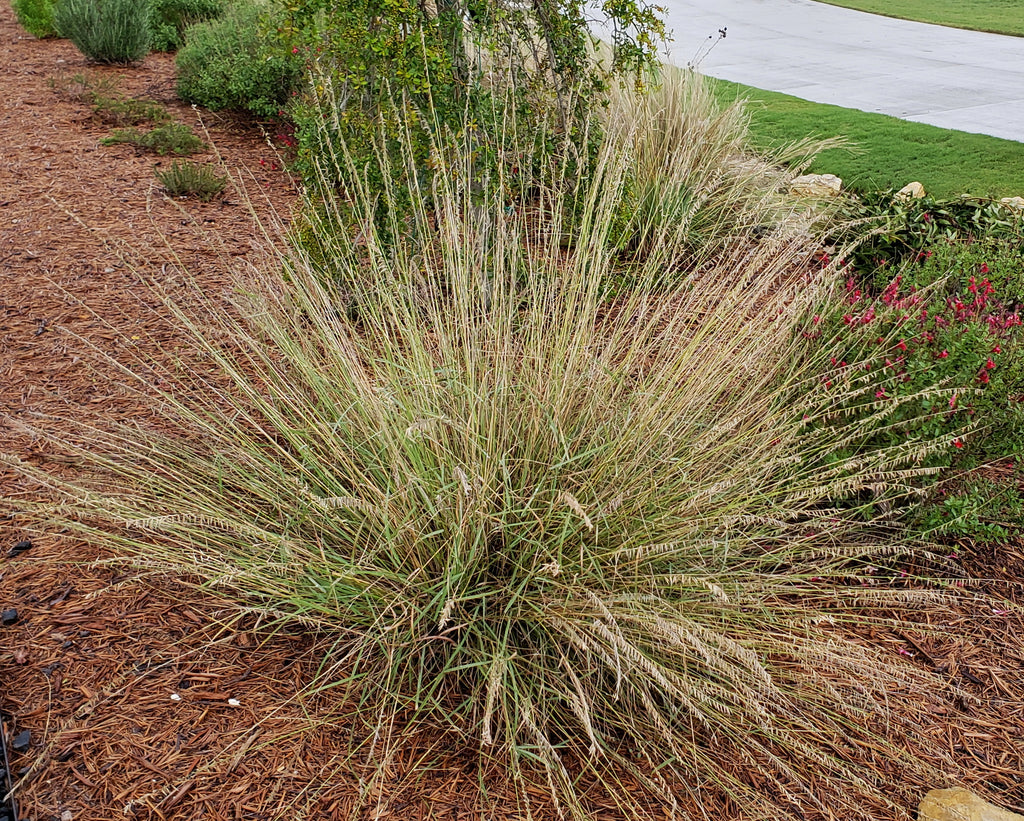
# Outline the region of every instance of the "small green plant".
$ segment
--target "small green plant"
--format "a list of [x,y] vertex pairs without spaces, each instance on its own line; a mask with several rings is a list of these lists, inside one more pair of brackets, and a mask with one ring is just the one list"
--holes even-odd
[[91,105],[98,98],[110,98],[122,96],[119,87],[117,79],[94,72],[80,72],[72,75],[62,74],[48,79],[48,86],[59,96],[63,99]]
[[184,41],[184,32],[189,26],[218,16],[223,12],[225,4],[224,0],[152,0],[151,37],[151,47],[153,51],[172,52],[180,48]]
[[152,100],[125,97],[119,90],[116,79],[93,74],[79,73],[74,75],[51,78],[49,82],[50,87],[62,98],[89,105],[96,118],[109,125],[120,126],[138,125],[146,122],[163,123],[169,119],[169,115],[165,107]]
[[193,133],[188,126],[180,123],[171,123],[146,131],[135,128],[115,129],[109,136],[100,140],[101,145],[130,144],[142,149],[154,152],[162,156],[170,154],[179,155],[189,155],[202,150],[206,147],[205,143]]
[[175,161],[166,169],[155,169],[155,176],[164,187],[168,195],[172,197],[192,196],[204,201],[209,201],[222,192],[226,183],[226,178],[218,173],[210,166],[188,161]]
[[1024,534],[1024,469],[1018,464],[1009,475],[993,478],[980,471],[969,472],[965,478],[941,484],[933,490],[915,525],[919,530],[951,541],[965,538],[979,543],[1007,542]]
[[54,21],[58,32],[69,39],[87,57],[95,62],[117,64],[129,64],[141,60],[149,51],[149,25],[150,15],[148,3],[131,0],[58,0],[54,9]]
[[96,96],[93,101],[93,111],[97,118],[108,124],[120,126],[137,125],[148,122],[155,123],[163,123],[169,120],[170,116],[166,108],[160,104],[151,100],[119,97],[108,97]]
[[12,6],[19,22],[29,33],[38,38],[54,37],[58,34],[54,21],[54,7],[56,0],[12,0]]
[[230,109],[248,111],[260,117],[276,116],[300,78],[301,67],[291,54],[282,54],[271,50],[265,33],[269,12],[265,3],[235,3],[219,18],[194,25],[187,30],[183,47],[178,51],[176,61],[178,72],[177,89],[181,98],[213,110]]

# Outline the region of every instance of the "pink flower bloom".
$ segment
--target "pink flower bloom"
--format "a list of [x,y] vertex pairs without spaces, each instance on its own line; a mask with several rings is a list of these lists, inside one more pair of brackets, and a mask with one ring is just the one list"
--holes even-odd
[[907,351],[908,349],[907,345],[904,339],[901,339],[896,347],[902,351]]
[[878,399],[888,398],[886,393],[884,389],[876,391],[875,397]]
[[948,358],[949,355],[947,350],[944,349],[939,353],[937,355],[938,358],[943,359]]

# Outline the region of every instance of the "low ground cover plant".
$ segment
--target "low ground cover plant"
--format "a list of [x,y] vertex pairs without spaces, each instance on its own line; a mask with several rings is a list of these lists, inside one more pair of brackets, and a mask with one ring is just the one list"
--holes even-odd
[[50,85],[56,93],[64,98],[89,105],[94,115],[103,122],[112,125],[121,126],[138,125],[144,123],[165,123],[170,117],[166,108],[162,105],[152,100],[125,97],[118,88],[116,80],[94,74],[79,73],[69,76],[60,76],[50,80]]
[[57,0],[54,10],[54,24],[59,33],[70,40],[89,59],[100,63],[129,64],[142,60],[149,51],[150,39],[150,9],[148,3],[131,0]]
[[206,146],[204,142],[192,132],[191,128],[181,123],[170,123],[148,130],[143,130],[136,128],[115,129],[110,135],[100,140],[101,145],[129,144],[144,150],[152,151],[162,156],[171,154],[178,155],[189,155],[203,150]]
[[166,169],[155,169],[155,176],[163,186],[167,194],[172,197],[195,197],[203,201],[209,201],[221,193],[226,185],[226,177],[216,172],[214,167],[187,161],[175,161]]
[[[198,293],[199,309],[170,308],[215,372],[167,373],[170,388],[153,401],[158,428],[81,428],[83,477],[67,483],[13,457],[4,462],[58,494],[58,504],[37,509],[40,527],[60,523],[91,541],[126,551],[149,570],[187,574],[239,597],[245,606],[299,620],[338,637],[319,684],[358,706],[368,763],[384,767],[411,726],[442,728],[481,752],[481,770],[503,764],[528,811],[541,789],[566,815],[587,819],[590,794],[609,795],[630,818],[672,809],[697,818],[707,797],[738,803],[758,818],[802,818],[815,813],[865,819],[906,797],[853,764],[864,750],[891,757],[908,785],[935,777],[904,750],[920,743],[912,717],[890,708],[897,690],[929,704],[937,696],[934,678],[843,634],[844,624],[896,624],[945,597],[940,578],[907,577],[904,558],[929,559],[893,522],[893,513],[912,503],[924,458],[949,447],[948,431],[907,444],[886,442],[887,413],[860,414],[858,402],[874,385],[826,386],[818,377],[847,339],[844,332],[809,349],[800,324],[832,296],[832,269],[811,266],[820,242],[799,202],[761,233],[719,243],[696,265],[667,222],[646,234],[647,253],[625,259],[613,246],[631,160],[607,140],[582,198],[569,184],[540,190],[530,207],[510,208],[499,184],[480,199],[469,129],[461,152],[439,143],[431,191],[412,189],[416,222],[433,230],[412,235],[396,209],[386,233],[376,228],[376,203],[393,192],[355,185],[344,202],[323,200],[307,219],[321,253],[313,259],[296,245],[244,277],[231,310]],[[121,362],[129,381],[153,366],[141,346]],[[661,123],[637,114],[636,140]],[[774,193],[780,180],[773,174],[761,182]],[[753,165],[748,190],[764,170]]]

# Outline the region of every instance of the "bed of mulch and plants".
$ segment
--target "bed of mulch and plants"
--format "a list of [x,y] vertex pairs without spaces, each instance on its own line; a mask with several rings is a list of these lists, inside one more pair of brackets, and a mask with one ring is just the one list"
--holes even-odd
[[[322,673],[339,646],[329,616],[297,622],[265,605],[249,607],[197,588],[195,576],[167,573],[155,558],[169,531],[153,525],[154,566],[138,555],[132,565],[58,527],[24,531],[17,512],[0,523],[0,706],[18,818],[47,819],[522,818],[557,814],[543,774],[523,792],[500,753],[486,754],[449,726],[420,720],[405,734],[396,709],[384,757],[353,715],[359,705],[326,686]],[[234,289],[233,271],[266,264],[267,243],[255,227],[288,220],[297,201],[296,185],[283,168],[274,125],[190,108],[176,98],[173,56],[153,54],[131,69],[90,65],[68,42],[27,37],[7,6],[0,8],[3,144],[0,159],[0,454],[13,454],[26,466],[73,479],[91,435],[80,423],[138,425],[141,473],[155,441],[146,431],[172,419],[151,399],[169,377],[183,383],[214,368],[167,306],[226,302]],[[906,611],[897,627],[882,608],[859,627],[822,616],[820,632],[906,669],[908,687],[884,694],[895,721],[888,726],[853,728],[844,755],[875,783],[903,785],[895,804],[909,812],[926,789],[959,783],[1024,812],[1024,594],[1024,545],[1012,529],[986,519],[986,540],[946,533],[948,557],[977,596],[939,598],[919,614],[917,631]],[[668,814],[646,789],[660,776],[654,768],[630,772],[611,763],[607,771],[573,771],[587,816],[596,819]],[[895,326],[875,331],[873,308],[851,282],[833,322],[881,333],[908,356],[879,364],[893,372],[870,398],[881,402],[902,375],[910,391],[918,362],[943,365],[945,346],[910,352]],[[683,811],[721,819],[757,816],[716,783],[678,792]],[[0,490],[12,509],[31,507],[41,493],[25,470],[0,461]],[[989,322],[984,303],[952,304],[947,325],[922,332],[940,343],[950,323]],[[195,499],[181,499],[182,509],[201,511],[213,481],[197,465]],[[912,295],[884,282],[878,289],[879,311],[900,306]],[[561,495],[566,518],[594,530],[586,509],[573,495]],[[987,481],[1018,482],[1015,466],[1005,458],[987,472]],[[731,773],[742,789],[770,791],[749,768]],[[204,196],[174,199],[174,182],[185,174]],[[1000,378],[996,352],[978,362],[978,379]],[[820,679],[851,688],[850,671],[824,666]],[[455,473],[450,483],[473,501],[476,476]],[[908,753],[903,761],[870,741],[872,733]],[[248,361],[273,386],[273,362]],[[861,341],[851,341],[850,360],[868,361]],[[151,363],[127,377],[117,362]],[[440,642],[452,607],[441,601]],[[562,741],[566,748],[584,752],[591,740]],[[937,781],[923,784],[918,771],[931,765]],[[417,419],[409,437],[434,435]],[[810,347],[818,334],[817,317],[804,335]],[[332,506],[357,508],[363,502],[333,498]],[[870,568],[858,572],[858,585],[871,586]],[[813,599],[818,579],[801,581]],[[906,564],[905,574],[932,572]],[[73,446],[58,449],[49,433]],[[326,387],[309,374],[311,391]],[[820,253],[808,265],[829,265]],[[187,458],[176,469],[187,479]]]

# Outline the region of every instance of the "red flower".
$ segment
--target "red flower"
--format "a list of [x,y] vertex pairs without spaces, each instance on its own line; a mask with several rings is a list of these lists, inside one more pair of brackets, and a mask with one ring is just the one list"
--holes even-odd
[[989,269],[987,265],[988,264],[982,263],[980,266],[979,270],[981,274],[985,274],[989,273]]
[[965,445],[959,439],[955,439],[952,443],[954,447],[958,449],[962,449]]
[[983,370],[979,375],[979,381],[983,384],[988,384],[990,380],[989,374],[987,370]]
[[901,339],[896,347],[902,351],[907,351],[908,349],[907,345],[904,339]]
[[884,389],[877,390],[875,395],[877,399],[881,399],[888,398],[886,393]]
[[993,361],[990,356],[987,360],[984,367],[989,370],[994,369],[995,365],[994,361]]
[[944,349],[939,353],[937,355],[938,358],[943,359],[948,358],[949,355],[947,350]]
[[1000,344],[996,344],[992,350],[992,352],[996,354],[1000,354],[1002,351]]

